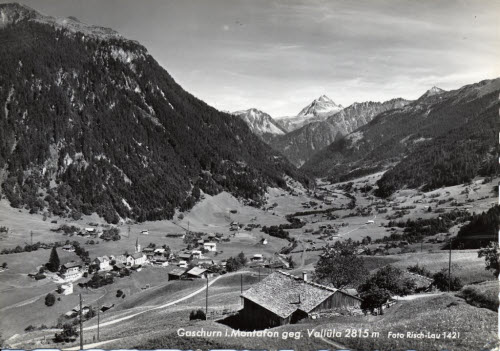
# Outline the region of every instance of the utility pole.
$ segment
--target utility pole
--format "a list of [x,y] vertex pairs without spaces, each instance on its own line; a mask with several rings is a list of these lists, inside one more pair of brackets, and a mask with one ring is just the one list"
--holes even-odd
[[208,275],[206,278],[207,285],[206,286],[206,314],[205,312],[206,316],[206,319],[208,319],[208,290],[209,284],[208,286],[209,280]]
[[260,266],[258,269],[258,280],[260,283],[261,278],[260,271]]
[[84,349],[83,344],[83,314],[82,309],[83,311],[82,300],[82,296],[80,292],[79,296],[80,300],[80,308],[79,312],[80,318],[80,350],[82,350]]
[[451,237],[450,235],[449,244],[449,270],[448,279],[449,277],[448,286],[448,292],[452,291],[451,290],[451,264],[452,242]]
[[31,245],[33,245],[33,231],[30,231],[31,241]]
[[130,231],[131,233],[130,224],[128,227],[128,233],[127,238],[130,238]]
[[[244,275],[240,274],[240,296],[243,292],[243,276]],[[243,299],[244,298],[240,297],[240,302],[243,306]]]
[[100,325],[100,308],[98,303],[97,305],[97,341],[100,341],[100,329],[99,331]]

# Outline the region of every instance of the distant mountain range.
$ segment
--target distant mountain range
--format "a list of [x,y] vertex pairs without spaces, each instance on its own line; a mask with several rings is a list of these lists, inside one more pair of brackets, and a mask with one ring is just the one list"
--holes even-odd
[[432,88],[415,101],[400,108],[392,109],[381,113],[364,125],[315,154],[303,165],[302,169],[312,175],[319,177],[327,177],[335,181],[341,181],[382,170],[388,170],[378,183],[378,194],[384,197],[403,187],[431,189],[466,182],[478,175],[491,175],[499,173],[498,158],[498,133],[500,126],[498,115],[499,106],[500,78],[465,86],[459,89],[447,92],[437,88]]
[[329,116],[343,109],[342,105],[337,104],[324,94],[317,99],[314,100],[300,111],[297,116],[291,117],[285,117],[275,118],[276,121],[285,131],[290,132],[299,128],[309,123],[320,121],[322,121]]
[[257,205],[261,201],[268,186],[286,187],[286,176],[308,184],[308,180],[280,154],[261,141],[241,119],[214,109],[182,89],[139,43],[124,38],[113,30],[84,24],[73,18],[57,19],[43,15],[28,7],[16,4],[0,4],[0,63],[0,180],[3,195],[15,207],[28,209],[33,213],[47,212],[75,217],[96,212],[110,223],[128,218],[141,221],[171,218],[176,209],[185,210],[191,208],[203,192],[213,194],[226,190]]
[[266,139],[269,144],[284,155],[294,164],[299,167],[312,157],[316,153],[337,140],[372,120],[375,116],[382,112],[403,107],[410,102],[401,98],[383,102],[371,102],[355,103],[331,115],[322,116],[322,120],[308,123],[303,126],[284,135],[277,135]]

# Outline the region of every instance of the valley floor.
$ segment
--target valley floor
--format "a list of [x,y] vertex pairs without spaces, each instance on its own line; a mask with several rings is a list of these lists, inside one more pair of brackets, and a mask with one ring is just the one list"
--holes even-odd
[[[85,304],[94,306],[106,304],[115,306],[100,315],[100,335],[97,341],[96,317],[84,323],[85,346],[100,348],[161,348],[197,345],[201,348],[288,348],[293,344],[296,350],[320,349],[343,346],[355,349],[369,349],[376,346],[381,350],[391,347],[436,350],[452,345],[454,350],[470,350],[474,347],[491,347],[496,340],[498,314],[488,309],[473,306],[454,294],[436,293],[402,299],[381,316],[341,316],[312,320],[276,328],[280,336],[276,338],[195,337],[189,338],[177,335],[177,328],[189,330],[216,330],[231,334],[230,328],[215,321],[241,308],[240,291],[249,287],[270,273],[269,269],[250,268],[209,279],[208,321],[189,321],[190,310],[205,309],[205,280],[168,281],[168,268],[147,265],[140,271],[95,290],[75,287],[72,295],[56,295],[59,299],[52,308],[44,305],[44,297],[55,290],[58,284],[48,279],[36,281],[26,276],[48,261],[50,250],[40,249],[36,251],[0,255],[0,262],[8,263],[8,268],[0,273],[0,330],[5,345],[15,348],[58,348],[77,349],[77,343],[56,344],[52,341],[58,321],[66,321],[64,314],[78,304],[78,293],[82,294]],[[390,218],[401,215],[399,208],[409,208],[398,220],[437,217],[436,207],[448,211],[458,206],[477,213],[485,211],[498,201],[492,190],[498,179],[484,185],[479,178],[472,185],[448,187],[425,193],[413,189],[397,192],[381,213],[377,211],[377,198],[356,189],[375,183],[380,173],[353,181],[350,191],[343,190],[347,183],[339,184],[320,183],[313,193],[299,187],[290,192],[279,189],[269,189],[267,206],[261,209],[246,206],[226,192],[213,197],[207,196],[190,211],[172,220],[120,225],[122,240],[89,245],[87,238],[65,235],[50,230],[64,224],[86,227],[91,223],[105,225],[100,218],[93,216],[76,221],[63,218],[44,218],[11,208],[4,200],[0,200],[0,226],[9,227],[8,233],[0,233],[2,248],[12,248],[30,243],[32,231],[34,242],[77,241],[89,251],[91,259],[104,255],[117,255],[133,251],[136,239],[145,247],[150,243],[169,246],[173,252],[179,252],[186,247],[181,238],[167,237],[167,234],[182,233],[187,230],[223,234],[231,237],[231,241],[218,243],[217,254],[208,252],[207,257],[220,261],[243,252],[248,258],[258,253],[269,259],[287,245],[289,241],[264,234],[260,229],[230,231],[230,223],[272,225],[287,223],[285,216],[302,212],[298,217],[306,223],[303,228],[288,230],[298,243],[291,254],[296,267],[289,272],[295,274],[313,270],[324,246],[343,239],[361,240],[369,236],[374,241],[395,231],[385,226]],[[421,243],[386,250],[383,255],[362,255],[368,268],[371,272],[388,264],[404,269],[417,263],[433,273],[448,267],[449,252],[443,249],[443,240],[458,233],[459,225],[450,229],[450,235],[440,233]],[[477,250],[452,250],[452,272],[466,284],[494,281],[494,276],[486,270],[483,258],[478,258]],[[389,333],[407,332],[439,334],[458,332],[461,337],[454,339],[430,339],[392,338]],[[341,332],[342,337],[308,336],[308,330],[334,329]],[[346,338],[345,333],[348,328],[368,330],[371,337]],[[59,250],[61,263],[77,259],[74,253]],[[116,297],[117,290],[122,290],[125,297]],[[445,199],[439,207],[434,199]],[[139,235],[143,229],[148,229],[148,235]],[[354,197],[355,207],[347,209]],[[323,211],[334,207],[338,209],[330,213]],[[267,245],[261,244],[261,239],[267,239]],[[487,287],[499,290],[497,285]],[[30,325],[32,330],[24,331]]]

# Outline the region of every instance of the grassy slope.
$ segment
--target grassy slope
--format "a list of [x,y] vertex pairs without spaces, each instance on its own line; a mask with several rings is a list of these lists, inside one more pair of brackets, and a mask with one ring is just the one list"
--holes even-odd
[[[395,305],[386,315],[376,317],[368,323],[362,321],[350,324],[340,323],[334,323],[330,326],[342,329],[351,327],[367,329],[380,332],[380,338],[356,339],[342,338],[337,340],[354,349],[374,349],[375,347],[381,351],[386,350],[403,350],[412,349],[429,351],[447,349],[455,351],[463,351],[478,350],[484,347],[491,347],[494,342],[498,340],[497,335],[498,314],[491,311],[474,307],[469,305],[461,299],[447,294],[438,296],[423,298]],[[403,339],[391,339],[387,337],[389,331],[404,333],[410,331],[418,333],[422,332],[427,333],[460,332],[460,338],[455,340],[439,340],[425,339],[421,340]]]

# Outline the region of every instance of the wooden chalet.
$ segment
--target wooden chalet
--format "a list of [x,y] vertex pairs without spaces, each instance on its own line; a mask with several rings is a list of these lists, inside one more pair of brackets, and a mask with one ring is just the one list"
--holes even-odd
[[242,295],[244,306],[240,313],[241,318],[245,323],[247,329],[262,329],[295,323],[304,318],[308,318],[311,314],[326,311],[353,308],[359,308],[362,300],[341,290],[307,281],[307,274],[300,278],[281,271],[277,271],[245,291]]
[[174,268],[168,272],[168,280],[179,280],[183,276],[186,271],[186,269],[180,268]]
[[185,273],[187,277],[192,278],[199,278],[206,279],[207,277],[207,270],[199,267],[195,267]]

